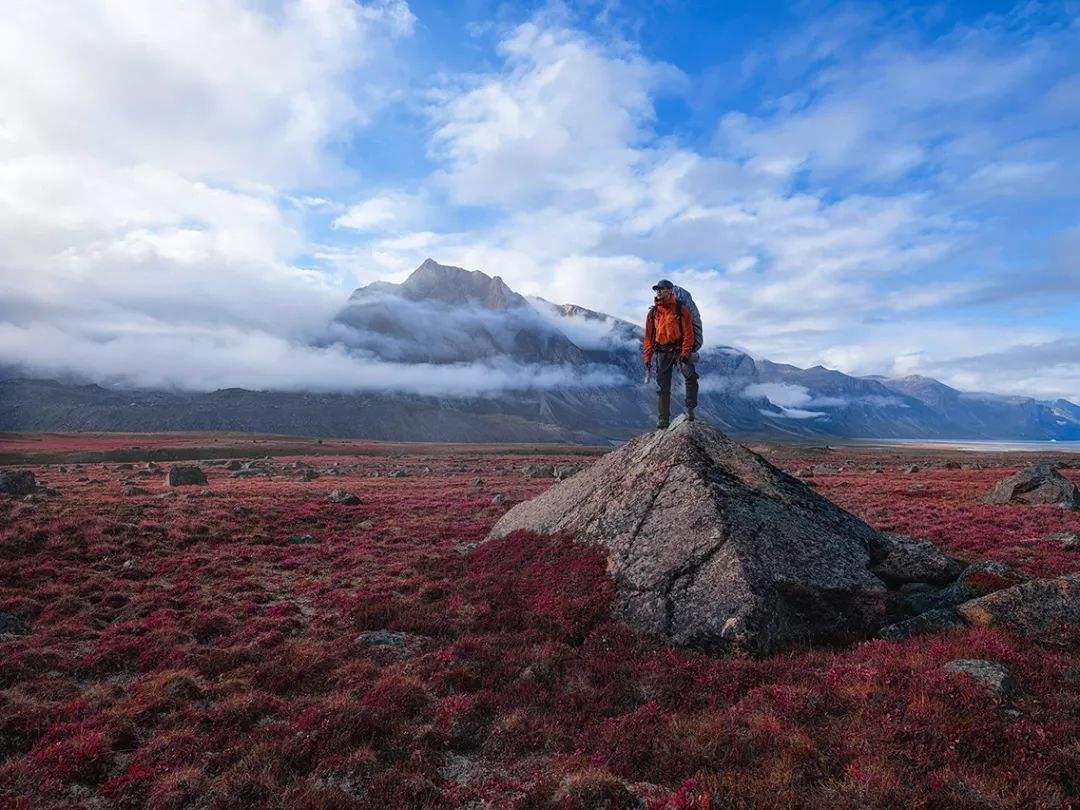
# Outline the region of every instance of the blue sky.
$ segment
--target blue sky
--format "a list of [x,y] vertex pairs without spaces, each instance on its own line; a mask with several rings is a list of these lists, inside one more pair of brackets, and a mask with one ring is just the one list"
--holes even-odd
[[426,257],[500,275],[516,290],[640,319],[656,276],[668,276],[692,289],[705,312],[708,342],[731,344],[774,360],[868,374],[929,374],[966,389],[1080,398],[1080,5],[1073,3],[655,3],[207,2],[87,3],[77,19],[37,3],[19,3],[0,27],[5,74],[25,77],[0,89],[0,299],[0,331],[8,347],[0,362],[28,361],[48,371],[77,371],[104,381],[208,387],[217,384],[284,385],[281,364],[338,369],[299,350],[353,287],[377,279],[400,280]]

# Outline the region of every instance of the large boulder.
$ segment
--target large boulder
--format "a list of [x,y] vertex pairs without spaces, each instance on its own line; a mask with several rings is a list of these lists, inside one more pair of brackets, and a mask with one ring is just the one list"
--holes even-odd
[[36,478],[33,472],[25,470],[0,470],[0,493],[21,497],[34,493],[37,488]]
[[1020,471],[999,481],[992,490],[983,497],[984,502],[994,504],[1056,505],[1075,510],[1080,510],[1080,491],[1074,483],[1060,474],[1054,465],[1049,463],[1040,463]]
[[540,533],[569,532],[583,542],[607,548],[608,569],[617,586],[619,611],[633,626],[676,643],[708,649],[740,648],[761,654],[790,644],[857,637],[880,627],[888,595],[884,583],[869,570],[872,560],[885,556],[881,537],[872,528],[707,424],[680,420],[666,430],[644,434],[543,494],[508,511],[489,533],[489,539],[522,529]]

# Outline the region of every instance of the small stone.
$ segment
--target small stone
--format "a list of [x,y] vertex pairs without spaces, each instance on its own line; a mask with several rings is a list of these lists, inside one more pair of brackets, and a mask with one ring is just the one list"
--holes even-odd
[[226,470],[232,471],[236,471],[241,470],[243,466],[242,462],[234,459],[229,461],[224,465]]
[[287,542],[291,545],[304,545],[317,544],[319,541],[313,535],[307,534],[302,535],[295,535],[289,536]]
[[389,477],[394,478],[402,478],[407,476],[407,471],[399,469],[389,473]]
[[357,505],[361,503],[361,499],[356,495],[344,490],[336,489],[331,492],[327,498],[329,502],[346,505]]
[[1007,667],[1003,664],[981,659],[956,659],[948,662],[944,665],[944,669],[951,674],[965,674],[994,694],[1004,696],[1015,692],[1018,687]]
[[0,636],[5,635],[24,635],[29,632],[29,628],[26,622],[17,616],[4,612],[0,612]]
[[1049,535],[1044,540],[1059,544],[1062,549],[1067,550],[1077,550],[1080,546],[1080,533],[1066,531]]
[[33,472],[26,470],[0,470],[0,493],[21,497],[31,494],[37,489],[37,482]]
[[503,493],[497,493],[492,499],[491,504],[497,506],[501,506],[505,505],[509,503],[509,498]]
[[136,486],[128,486],[123,490],[123,494],[129,497],[133,496],[148,495],[149,493],[146,489]]
[[582,467],[577,465],[558,465],[554,467],[554,477],[558,480],[565,480],[571,477],[581,471]]
[[410,644],[425,640],[423,636],[404,632],[379,629],[360,633],[353,642],[357,644],[372,647],[390,647],[399,649],[404,648]]
[[357,524],[357,528],[362,531],[366,531],[373,528],[373,522],[370,520],[364,520]]
[[201,468],[195,465],[172,465],[169,470],[166,482],[169,487],[200,485],[207,485],[208,482],[205,474]]

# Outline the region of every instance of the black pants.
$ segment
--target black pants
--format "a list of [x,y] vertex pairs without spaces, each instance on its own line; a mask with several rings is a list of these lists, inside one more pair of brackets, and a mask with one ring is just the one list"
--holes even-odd
[[656,366],[656,376],[658,399],[658,412],[659,420],[663,422],[670,422],[670,410],[671,388],[673,370],[677,365],[684,378],[686,394],[685,399],[685,407],[690,408],[696,407],[698,396],[698,376],[692,359],[681,360],[677,350],[671,350],[657,349],[654,354]]

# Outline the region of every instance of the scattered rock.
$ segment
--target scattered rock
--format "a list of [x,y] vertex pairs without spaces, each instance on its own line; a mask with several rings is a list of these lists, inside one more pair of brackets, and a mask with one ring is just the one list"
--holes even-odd
[[1013,586],[1024,580],[1022,575],[1000,562],[992,561],[977,561],[965,567],[955,581],[943,588],[923,590],[906,594],[905,601],[910,611],[916,613],[945,608],[952,608],[964,602]]
[[29,631],[29,626],[19,617],[9,613],[4,612],[0,612],[0,636],[5,635],[26,635]]
[[134,470],[134,465],[130,463],[122,463],[116,465],[115,470]]
[[1067,531],[1053,534],[1046,537],[1045,540],[1054,543],[1060,544],[1061,548],[1067,550],[1075,550],[1080,548],[1080,533]]
[[882,541],[872,528],[704,422],[681,422],[664,431],[649,432],[610,453],[579,474],[507,512],[489,534],[488,540],[521,529],[542,533],[566,531],[584,542],[600,545],[608,551],[608,568],[618,588],[618,611],[637,628],[679,644],[711,649],[734,647],[762,653],[793,644],[857,636],[878,629],[884,616],[887,590],[869,568],[872,550]]
[[944,555],[932,542],[895,534],[883,534],[879,546],[885,554],[871,566],[871,571],[890,585],[895,586],[905,583],[920,582],[944,585],[956,580],[962,570],[961,564]]
[[1018,687],[1010,672],[1006,666],[1000,663],[981,659],[955,659],[946,663],[943,668],[951,674],[962,674],[968,676],[983,686],[990,692],[999,696],[1005,696],[1017,691]]
[[953,607],[928,611],[903,621],[888,625],[878,632],[878,637],[886,640],[897,641],[926,633],[949,629],[964,628],[966,624]]
[[155,496],[156,498],[161,500],[170,499],[174,499],[178,497],[178,493],[172,490],[168,490]]
[[503,493],[498,493],[493,496],[491,503],[496,506],[501,506],[505,505],[509,503],[509,498]]
[[302,535],[293,535],[288,537],[287,543],[291,545],[304,545],[317,544],[319,541],[313,535],[307,534]]
[[521,473],[527,478],[549,478],[554,477],[554,466],[550,464],[531,463],[524,465],[521,469]]
[[370,520],[363,520],[357,524],[356,528],[362,531],[366,531],[373,528],[373,522]]
[[578,465],[556,465],[553,473],[555,478],[561,481],[571,477],[581,471],[582,467]]
[[0,470],[0,493],[8,494],[17,497],[23,497],[33,493],[37,488],[37,482],[33,472],[26,470]]
[[327,498],[329,502],[347,505],[357,505],[361,503],[361,499],[356,495],[344,490],[336,489],[331,492]]
[[971,625],[1000,627],[1044,643],[1068,643],[1080,624],[1080,573],[1053,579],[1034,579],[961,604],[957,609],[961,616]]
[[391,631],[384,629],[361,632],[353,642],[357,644],[372,647],[390,647],[400,649],[423,641],[425,637],[420,635],[397,631]]
[[392,471],[388,475],[388,477],[395,478],[402,478],[407,476],[407,471],[400,469]]
[[237,471],[241,470],[243,466],[242,462],[234,459],[227,462],[224,466],[225,469],[229,471]]
[[485,482],[483,478],[478,477],[473,479],[470,483],[470,487],[474,489],[482,488]]
[[904,468],[904,473],[908,475],[914,474],[920,471],[920,467],[916,464],[912,464]]
[[1052,463],[1042,463],[1027,468],[998,482],[990,493],[984,496],[983,501],[992,504],[1023,504],[1030,505],[1051,504],[1074,510],[1080,510],[1080,491],[1074,483],[1060,474]]
[[836,467],[829,465],[816,465],[813,469],[813,473],[816,475],[829,475],[839,473]]
[[264,477],[269,477],[270,475],[269,471],[259,468],[246,468],[230,472],[230,478],[238,479],[241,478]]
[[129,486],[124,488],[123,493],[126,496],[130,497],[135,496],[148,495],[149,491],[143,488],[136,486]]
[[949,470],[958,470],[962,467],[959,462],[953,460],[949,460],[942,463],[941,468]]
[[166,482],[169,487],[201,485],[207,485],[208,481],[204,472],[201,468],[195,465],[172,465],[169,470]]

